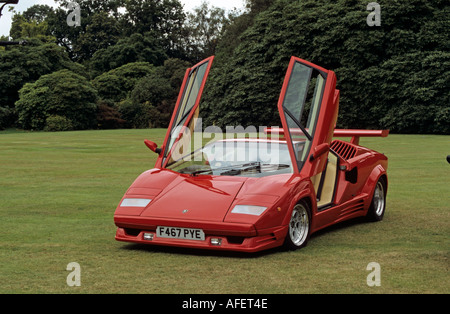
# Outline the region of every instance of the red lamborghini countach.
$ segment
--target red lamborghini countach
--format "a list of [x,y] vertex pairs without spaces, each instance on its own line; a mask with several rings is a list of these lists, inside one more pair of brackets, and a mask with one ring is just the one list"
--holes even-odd
[[[387,187],[387,158],[382,154],[359,145],[359,138],[365,136],[387,137],[389,130],[343,130],[335,129],[338,114],[339,92],[336,88],[336,73],[292,56],[284,81],[278,103],[282,127],[269,127],[264,129],[265,137],[220,139],[211,141],[197,149],[191,149],[192,134],[197,128],[200,100],[213,59],[211,56],[187,70],[167,133],[161,147],[145,139],[145,144],[158,155],[155,167],[141,174],[125,193],[115,212],[116,240],[154,245],[250,252],[254,252],[285,245],[289,250],[305,247],[311,234],[328,226],[356,217],[365,216],[374,221],[382,220],[385,211]],[[333,137],[352,138],[347,142]]]

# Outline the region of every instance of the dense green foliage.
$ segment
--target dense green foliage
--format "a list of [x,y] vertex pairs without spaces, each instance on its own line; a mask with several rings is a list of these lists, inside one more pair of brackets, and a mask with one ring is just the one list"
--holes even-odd
[[[370,11],[366,11],[367,1],[343,0],[334,2],[313,0],[293,1],[279,0],[255,18],[254,22],[240,37],[240,43],[233,52],[231,57],[218,55],[209,83],[205,104],[210,114],[209,124],[228,125],[233,124],[280,125],[276,104],[290,56],[294,55],[335,71],[338,77],[338,88],[341,92],[338,126],[348,128],[389,128],[393,131],[412,133],[450,133],[448,124],[450,75],[450,41],[448,36],[450,7],[443,1],[406,1],[386,2],[381,5],[382,23],[380,27],[369,27],[365,21]],[[225,116],[221,115],[222,110],[226,112]]]
[[19,91],[25,83],[34,82],[42,76],[62,69],[69,69],[80,74],[85,71],[83,66],[70,60],[64,50],[64,49],[54,44],[43,44],[38,40],[32,40],[28,45],[18,48],[9,49],[5,51],[0,51],[0,129],[11,125],[15,119],[14,103],[19,99]]
[[154,71],[154,66],[147,62],[136,62],[134,63],[130,63],[104,73],[96,77],[93,81],[93,86],[98,90],[99,94],[102,99],[114,102],[118,102],[125,99],[130,91],[132,90],[139,79],[148,75]]
[[[104,73],[96,77],[92,82],[93,85],[97,90],[102,101],[102,106],[101,111],[110,114],[117,112],[115,125],[135,128],[164,127],[168,125],[173,108],[185,69],[189,67],[189,63],[173,58],[165,61],[163,65],[156,67],[147,62],[136,62],[130,63]],[[122,118],[125,121],[119,123]]]
[[[137,0],[77,1],[81,8],[81,27],[69,27],[66,22],[70,0],[56,0],[60,7],[54,9],[44,5],[34,5],[23,13],[14,15],[10,35],[13,40],[27,39],[29,45],[0,48],[0,129],[16,125],[23,128],[31,128],[31,123],[23,123],[15,109],[21,88],[47,74],[66,69],[86,77],[99,94],[95,114],[98,128],[135,127],[166,127],[170,117],[185,68],[212,54],[216,56],[202,102],[203,125],[281,125],[276,105],[289,58],[294,55],[336,72],[341,93],[338,128],[389,128],[392,132],[449,134],[450,40],[448,33],[450,26],[450,6],[444,0],[403,0],[381,3],[381,26],[367,25],[367,0],[339,0],[331,2],[324,0],[244,0],[248,10],[241,12],[228,12],[204,3],[192,12],[185,13],[179,0]],[[34,124],[42,128],[42,120]],[[63,121],[58,117],[54,121]]]
[[41,76],[35,83],[28,83],[19,91],[20,99],[15,103],[20,123],[25,129],[41,130],[45,129],[52,130],[72,130],[87,129],[95,127],[96,123],[95,119],[97,95],[97,91],[93,88],[86,78],[68,70],[62,70]]
[[373,121],[394,132],[413,133],[435,133],[450,134],[450,95],[449,88],[450,66],[450,53],[439,51],[427,51],[423,52],[415,52],[397,56],[390,59],[377,66],[367,68],[356,77],[362,82],[355,86],[355,91],[361,91],[359,95],[355,92],[351,94],[354,100],[367,110],[368,118],[372,117]]
[[145,33],[144,35],[137,33],[127,38],[121,39],[115,45],[100,49],[95,52],[91,60],[92,75],[94,76],[117,68],[132,62],[148,62],[154,65],[162,65],[167,58],[167,55],[163,48],[161,43],[157,41],[151,33]]

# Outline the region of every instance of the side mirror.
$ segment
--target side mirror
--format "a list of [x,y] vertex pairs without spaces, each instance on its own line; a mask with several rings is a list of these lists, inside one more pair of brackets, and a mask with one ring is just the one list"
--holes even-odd
[[153,142],[146,139],[145,138],[144,142],[147,147],[154,152],[158,154],[162,153],[161,152],[161,149],[157,147],[157,144]]
[[310,161],[312,161],[323,154],[329,151],[330,147],[328,143],[323,143],[315,147],[313,152],[310,156]]

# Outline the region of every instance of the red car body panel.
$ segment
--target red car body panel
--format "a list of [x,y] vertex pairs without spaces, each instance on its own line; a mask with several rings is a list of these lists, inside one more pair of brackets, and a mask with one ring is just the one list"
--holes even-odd
[[[117,227],[116,239],[120,241],[179,247],[254,252],[281,246],[287,236],[291,214],[295,205],[302,201],[309,205],[311,212],[310,234],[344,220],[367,215],[377,182],[382,176],[387,186],[387,158],[382,154],[358,145],[360,136],[388,136],[388,130],[335,130],[340,92],[336,88],[336,76],[333,72],[292,56],[280,95],[278,106],[283,128],[267,128],[266,133],[277,133],[282,135],[280,142],[288,146],[293,172],[259,177],[216,175],[191,175],[171,170],[166,167],[171,157],[171,150],[175,150],[184,130],[192,126],[213,58],[212,56],[187,70],[164,142],[161,148],[154,168],[143,173],[132,184],[123,197],[114,215],[114,221]],[[323,82],[323,89],[316,101],[317,111],[309,114],[316,117],[315,123],[311,120],[310,128],[292,126],[295,118],[286,103],[293,74],[296,66],[302,66],[301,71],[315,71]],[[157,234],[157,227],[200,229],[204,234],[204,239],[185,239],[162,237]],[[249,205],[267,208],[259,215],[237,213],[232,210],[238,205]],[[299,160],[295,138],[306,134],[304,158]],[[126,206],[125,199],[138,199],[151,200],[144,206]],[[199,88],[194,100],[186,100],[188,91],[196,84]],[[352,137],[351,142],[343,142],[332,137]],[[204,77],[198,76],[203,65]],[[183,113],[189,105],[192,109]],[[203,80],[192,81],[198,77]],[[181,126],[181,131],[174,129]],[[322,186],[322,181],[329,182]]]

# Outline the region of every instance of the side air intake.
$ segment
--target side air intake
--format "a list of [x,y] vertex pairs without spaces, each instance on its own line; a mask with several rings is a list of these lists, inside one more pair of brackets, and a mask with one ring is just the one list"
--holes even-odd
[[333,140],[331,143],[331,149],[337,153],[342,159],[347,160],[354,157],[355,156],[357,151],[355,147],[351,144],[347,142],[339,140]]

